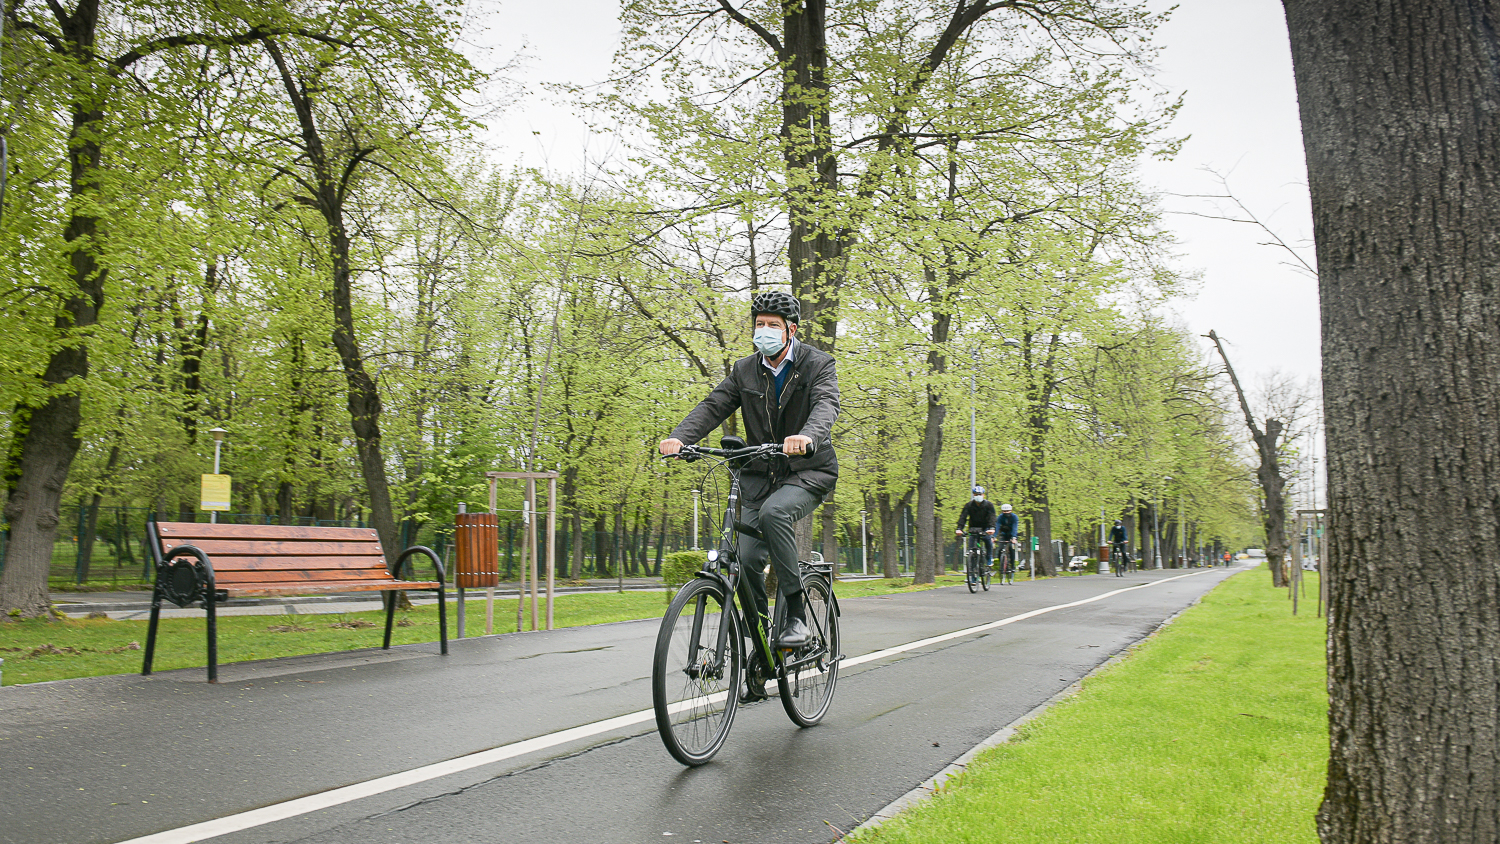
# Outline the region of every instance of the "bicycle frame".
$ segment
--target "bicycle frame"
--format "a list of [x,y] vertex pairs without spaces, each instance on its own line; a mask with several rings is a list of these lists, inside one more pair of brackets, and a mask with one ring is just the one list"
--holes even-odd
[[[706,566],[694,576],[717,581],[731,598],[726,609],[732,612],[735,628],[749,632],[757,666],[764,672],[766,679],[775,679],[783,673],[820,658],[820,654],[814,653],[794,660],[787,657],[785,652],[770,646],[769,629],[779,629],[785,610],[781,601],[777,601],[771,627],[757,610],[738,557],[737,534],[742,533],[763,540],[760,531],[737,520],[741,488],[740,468],[734,465],[736,458],[730,458],[729,462],[730,488],[720,532],[720,549],[710,552]],[[799,576],[804,584],[809,576],[825,578],[832,612],[838,613],[837,600],[832,589],[832,564],[820,565],[799,561]],[[721,667],[725,652],[729,625],[721,625],[715,647],[714,665]],[[695,655],[702,621],[700,616],[694,620],[690,661]],[[817,628],[823,623],[821,619],[809,618],[808,622],[826,642],[826,631]],[[840,659],[840,654],[827,654],[830,660]],[[714,454],[716,450],[700,449],[703,453]],[[753,625],[747,618],[754,615]]]

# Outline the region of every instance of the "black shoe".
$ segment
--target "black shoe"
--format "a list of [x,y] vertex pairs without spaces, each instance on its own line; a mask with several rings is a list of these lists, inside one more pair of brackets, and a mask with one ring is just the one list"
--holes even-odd
[[777,643],[780,649],[794,649],[806,645],[810,637],[810,632],[805,621],[801,618],[793,617],[785,622]]
[[739,702],[742,704],[748,704],[767,699],[769,696],[766,691],[764,686],[765,680],[758,678],[747,678],[746,684],[740,695]]

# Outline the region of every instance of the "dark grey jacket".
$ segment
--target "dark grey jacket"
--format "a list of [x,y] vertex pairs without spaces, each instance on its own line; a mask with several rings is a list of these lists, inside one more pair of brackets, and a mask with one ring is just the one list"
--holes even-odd
[[773,376],[756,353],[735,362],[729,375],[672,431],[672,437],[693,445],[720,425],[737,409],[741,410],[747,444],[752,445],[783,441],[786,437],[799,434],[813,439],[816,447],[814,454],[752,462],[742,474],[742,493],[747,504],[760,502],[778,487],[788,482],[825,497],[834,490],[838,472],[837,458],[831,443],[831,429],[841,407],[835,361],[830,355],[798,341],[794,349],[791,369],[778,406]]

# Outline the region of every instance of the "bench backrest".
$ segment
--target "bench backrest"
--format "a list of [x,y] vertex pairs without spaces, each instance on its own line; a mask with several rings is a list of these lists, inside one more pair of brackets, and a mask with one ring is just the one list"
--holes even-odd
[[179,545],[190,544],[207,553],[219,585],[283,582],[288,580],[317,581],[391,580],[377,532],[371,528],[317,527],[157,522],[156,529],[162,554]]

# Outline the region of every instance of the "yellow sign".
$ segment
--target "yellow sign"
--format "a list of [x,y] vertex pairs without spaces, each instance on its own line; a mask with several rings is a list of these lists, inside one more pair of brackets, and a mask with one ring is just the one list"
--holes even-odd
[[226,474],[202,474],[201,479],[201,494],[200,509],[206,511],[230,511],[231,483],[231,476]]

